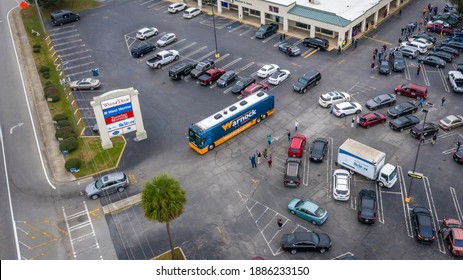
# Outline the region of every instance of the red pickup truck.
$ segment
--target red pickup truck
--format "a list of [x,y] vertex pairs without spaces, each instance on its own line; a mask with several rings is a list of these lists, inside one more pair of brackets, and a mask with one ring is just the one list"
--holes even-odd
[[198,77],[198,81],[203,85],[210,85],[214,82],[218,80],[225,72],[225,70],[220,68],[212,68],[208,70],[203,74]]
[[453,35],[453,29],[447,24],[440,20],[436,20],[438,21],[431,22],[431,21],[427,23],[426,28],[428,32],[441,33],[441,30],[443,35]]

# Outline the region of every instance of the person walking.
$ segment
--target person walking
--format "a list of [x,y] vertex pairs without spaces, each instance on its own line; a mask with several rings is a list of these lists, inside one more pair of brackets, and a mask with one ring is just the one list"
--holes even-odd
[[351,128],[354,128],[355,126],[355,117],[353,117],[351,123]]
[[456,144],[455,152],[458,152],[460,148],[461,144],[461,142],[459,141],[457,141]]
[[257,167],[255,155],[253,153],[253,155],[249,157],[249,158],[251,162],[252,168],[256,168]]
[[263,153],[264,160],[265,159],[267,159],[267,148],[264,148]]
[[282,42],[283,40],[283,36],[284,35],[280,34],[279,41]]
[[268,167],[271,168],[272,166],[272,156],[270,153],[268,161]]
[[400,10],[399,8],[399,16],[401,16],[402,12],[401,8]]
[[281,218],[280,217],[277,221],[277,224],[279,228],[279,231],[282,229],[283,223]]
[[427,9],[425,8],[423,8],[422,12],[423,10],[423,18],[426,14]]
[[261,162],[261,154],[259,150],[256,150],[257,160],[257,164],[260,164]]
[[357,48],[358,43],[358,39],[355,39],[354,48]]
[[442,96],[441,102],[441,106],[444,106],[444,104],[446,100],[445,95],[443,98]]
[[423,103],[424,99],[421,97],[419,101],[418,108],[419,106],[422,110],[423,108]]
[[295,120],[295,131],[299,130],[298,129],[298,126],[299,124],[297,120]]
[[283,40],[286,40],[286,35],[287,34],[283,33]]
[[437,138],[437,133],[435,133],[432,138],[431,140],[431,144],[434,145],[435,145]]
[[341,46],[339,46],[337,52],[338,55],[341,54]]
[[417,77],[420,73],[421,67],[421,64],[419,64],[417,68]]
[[288,141],[292,140],[291,139],[291,134],[290,130],[287,130],[287,133]]
[[269,134],[267,137],[268,146],[269,145],[271,145],[272,140],[272,136]]
[[[373,71],[375,67],[375,64],[374,59],[371,63],[371,71]],[[332,106],[331,105],[331,107],[332,107]]]

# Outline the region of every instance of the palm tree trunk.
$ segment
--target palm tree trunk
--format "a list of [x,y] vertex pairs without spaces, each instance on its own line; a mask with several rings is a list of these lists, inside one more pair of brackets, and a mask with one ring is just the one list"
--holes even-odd
[[166,222],[167,231],[170,245],[171,249],[171,254],[172,260],[175,260],[174,255],[174,247],[172,241],[171,233],[170,230],[170,226],[169,222]]

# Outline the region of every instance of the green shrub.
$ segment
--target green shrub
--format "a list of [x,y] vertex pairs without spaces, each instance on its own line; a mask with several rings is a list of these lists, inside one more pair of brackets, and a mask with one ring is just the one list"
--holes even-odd
[[57,125],[62,128],[62,127],[71,126],[72,126],[72,123],[68,120],[61,120],[57,122]]
[[43,72],[42,75],[44,79],[49,79],[50,77],[50,73],[48,72]]
[[50,68],[46,66],[42,66],[39,68],[39,72],[43,74],[43,73],[48,72],[50,72]]
[[77,139],[74,137],[70,137],[72,138],[68,138],[60,142],[60,143],[59,147],[61,151],[65,151],[66,150],[70,152],[74,151],[77,147],[78,143],[77,144]]
[[55,136],[57,140],[62,141],[63,141],[69,138],[73,137],[75,138],[76,136],[74,132],[72,131],[59,130],[55,132]]
[[71,126],[66,126],[62,127],[59,127],[58,130],[61,131],[69,132],[74,133],[74,128]]
[[77,158],[69,158],[65,163],[65,169],[69,171],[70,171],[71,168],[75,168],[75,169],[79,170],[79,169],[81,165],[81,160]]
[[56,86],[52,84],[44,87],[44,95],[46,99],[50,102],[56,102],[60,100],[60,96],[59,91],[56,87]]
[[68,120],[68,117],[64,114],[58,114],[54,116],[53,119],[53,120],[57,122],[63,120]]

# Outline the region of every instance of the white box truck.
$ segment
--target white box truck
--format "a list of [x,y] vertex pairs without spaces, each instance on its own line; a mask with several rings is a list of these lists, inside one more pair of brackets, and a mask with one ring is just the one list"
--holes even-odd
[[375,180],[378,186],[390,188],[394,185],[397,180],[397,167],[388,163],[385,163],[386,155],[385,153],[363,144],[352,139],[348,139],[339,147],[337,163],[338,164],[352,171],[360,174],[371,180]]

